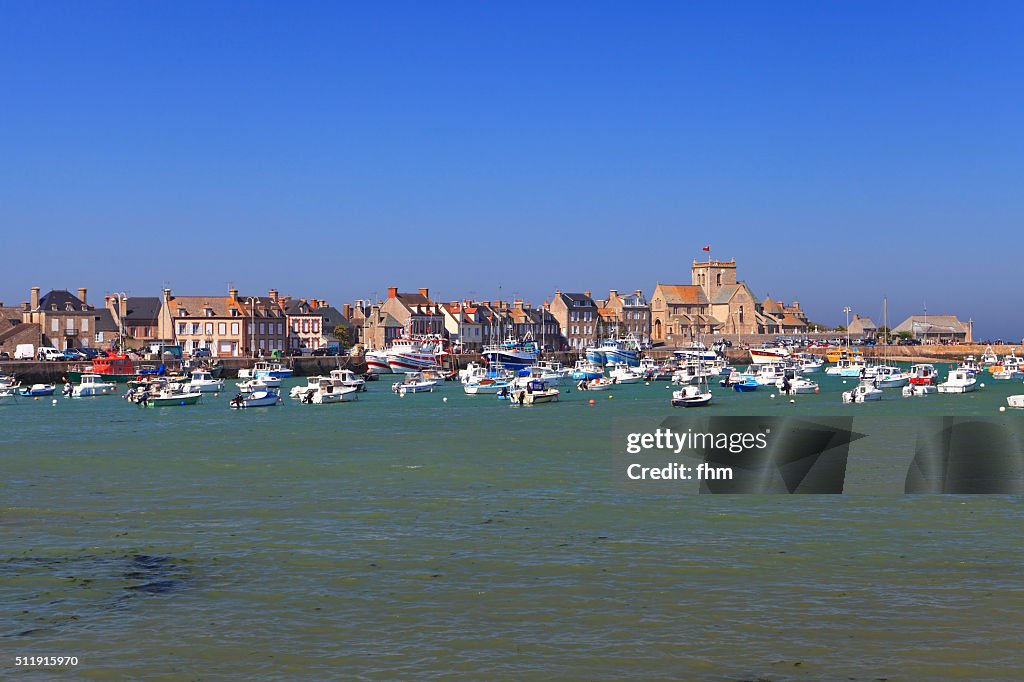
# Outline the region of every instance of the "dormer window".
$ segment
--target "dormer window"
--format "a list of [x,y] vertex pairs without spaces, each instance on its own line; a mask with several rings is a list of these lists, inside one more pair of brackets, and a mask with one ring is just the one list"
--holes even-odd
[[204,315],[208,317],[212,317],[214,313],[213,312],[212,308],[208,307],[204,309]]

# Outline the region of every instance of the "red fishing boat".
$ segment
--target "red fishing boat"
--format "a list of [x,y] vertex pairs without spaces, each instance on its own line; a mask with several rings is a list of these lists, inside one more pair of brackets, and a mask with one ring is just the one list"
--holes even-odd
[[82,374],[99,374],[109,381],[114,381],[118,383],[125,383],[135,378],[136,374],[133,363],[126,354],[111,352],[95,358],[90,366],[73,370],[68,372],[68,379],[72,382],[79,382]]

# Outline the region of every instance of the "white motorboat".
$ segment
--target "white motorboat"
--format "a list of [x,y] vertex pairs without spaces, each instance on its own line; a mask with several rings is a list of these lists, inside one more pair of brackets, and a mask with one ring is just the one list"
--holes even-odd
[[264,376],[251,378],[244,381],[236,382],[238,388],[244,391],[250,391],[266,389],[279,389],[281,385],[281,379],[266,375]]
[[853,389],[842,393],[842,399],[844,403],[849,404],[853,403],[858,404],[871,401],[877,401],[882,399],[883,391],[875,387],[870,383],[865,382],[860,384]]
[[764,364],[757,368],[753,375],[754,380],[761,386],[771,386],[777,384],[787,377],[787,368],[781,363]]
[[586,380],[596,379],[604,376],[604,366],[588,360],[581,360],[576,362],[575,366],[571,375],[574,380],[588,379]]
[[15,404],[18,398],[16,387],[12,385],[10,386],[6,386],[0,387],[0,405],[6,405]]
[[975,359],[973,355],[967,355],[956,369],[968,372],[971,376],[975,376],[983,371],[977,360]]
[[0,389],[9,388],[16,384],[15,379],[7,375],[0,371]]
[[993,379],[1000,380],[1019,380],[1024,379],[1024,362],[1012,352],[1006,355],[1000,364],[990,366],[989,371],[991,371]]
[[910,376],[909,381],[911,385],[935,385],[938,380],[938,373],[934,365],[925,363],[926,364],[915,364],[910,369]]
[[909,374],[897,366],[883,365],[875,368],[874,385],[878,388],[899,388],[908,385],[910,378]]
[[237,394],[229,403],[229,407],[233,409],[241,409],[276,406],[281,402],[280,392],[275,389],[264,388]]
[[347,369],[336,369],[330,371],[330,377],[335,386],[347,388],[354,388],[359,391],[366,391],[366,381],[351,370]]
[[131,401],[142,407],[170,407],[196,405],[200,400],[203,394],[199,391],[190,391],[178,384],[153,391],[143,391],[132,397]]
[[392,373],[414,373],[439,366],[442,352],[442,343],[440,339],[432,338],[400,338],[393,341],[387,352],[387,360]]
[[[869,369],[864,360],[856,358],[854,359],[841,359],[834,365],[830,366],[825,369],[825,374],[833,376],[839,376],[849,378],[861,378],[869,376]],[[871,375],[874,375],[872,370]]]
[[980,357],[980,365],[987,367],[991,367],[1000,364],[999,361],[998,356],[994,351],[991,345],[987,345],[984,351]]
[[1024,409],[1024,395],[1014,395],[1012,396],[1008,396],[1007,399],[1008,406],[1015,409]]
[[432,392],[437,383],[436,381],[426,379],[421,372],[406,372],[403,381],[392,384],[392,391],[397,394],[404,397],[406,394],[410,394]]
[[612,378],[605,377],[601,377],[594,379],[581,379],[577,384],[577,389],[581,391],[601,391],[611,389],[615,384]]
[[706,384],[702,385],[701,384],[684,386],[672,393],[671,403],[673,407],[695,407],[704,406],[710,403],[713,397],[711,392],[707,388]]
[[803,373],[812,373],[821,371],[823,369],[824,363],[821,359],[814,356],[808,357],[801,357],[797,359],[797,363]]
[[293,370],[278,362],[259,361],[255,363],[253,368],[243,368],[239,370],[238,375],[239,379],[245,379],[260,378],[265,376],[278,379],[289,378],[293,375]]
[[30,386],[22,386],[18,387],[18,392],[20,396],[27,397],[34,397],[53,396],[56,390],[55,385],[51,384],[34,384]]
[[792,395],[815,394],[820,393],[820,388],[818,384],[812,381],[799,376],[788,376],[777,381],[775,385],[783,395]]
[[528,383],[526,387],[516,389],[510,392],[508,399],[511,405],[526,406],[557,401],[560,393],[558,389],[547,385],[545,382],[535,380]]
[[938,384],[938,393],[965,393],[974,391],[976,387],[977,381],[969,369],[958,368],[950,371],[946,381]]
[[[329,404],[353,401],[358,398],[359,388],[336,385],[330,377],[315,377],[308,380],[304,392],[299,395],[300,402],[306,404]],[[316,379],[315,386],[312,379]]]
[[209,370],[194,370],[191,374],[191,378],[187,386],[187,391],[195,393],[217,393],[223,390],[224,383],[223,379],[215,379]]
[[631,384],[640,383],[643,379],[642,373],[631,367],[620,365],[609,372],[609,376],[616,384]]
[[105,381],[102,375],[94,374],[82,374],[80,383],[73,388],[71,395],[73,397],[91,397],[107,395],[115,393],[117,389],[117,384],[113,382],[109,382]]
[[463,390],[468,395],[495,395],[501,393],[501,391],[509,389],[511,385],[506,379],[497,379],[485,378],[479,380],[463,384]]
[[465,368],[459,369],[457,376],[460,382],[464,384],[469,383],[474,380],[478,381],[482,379],[488,378],[488,367],[485,363],[469,362]]
[[932,384],[908,384],[902,388],[902,393],[903,397],[920,397],[932,394],[937,392],[937,387]]

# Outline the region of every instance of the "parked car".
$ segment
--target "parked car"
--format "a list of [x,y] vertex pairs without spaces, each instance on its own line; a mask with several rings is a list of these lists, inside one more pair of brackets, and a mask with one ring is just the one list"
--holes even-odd
[[63,354],[65,360],[74,361],[84,360],[88,359],[88,355],[79,349],[73,348],[66,348]]
[[197,358],[204,357],[211,357],[212,354],[209,348],[199,348],[192,351],[192,356]]
[[0,360],[10,360],[11,358],[10,354],[8,352],[4,351],[0,351]]
[[91,360],[101,356],[105,354],[105,350],[98,348],[85,347],[77,349],[80,353],[84,354],[86,359]]
[[53,347],[39,347],[36,356],[37,360],[42,361],[60,361],[65,360],[64,353]]

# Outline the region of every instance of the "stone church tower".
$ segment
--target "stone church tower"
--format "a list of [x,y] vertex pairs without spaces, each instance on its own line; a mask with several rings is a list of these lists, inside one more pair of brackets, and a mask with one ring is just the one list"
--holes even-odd
[[735,258],[728,261],[721,261],[710,258],[702,263],[694,259],[691,272],[693,285],[701,286],[709,301],[714,301],[717,294],[723,286],[738,284]]

